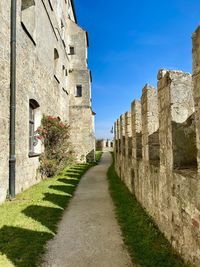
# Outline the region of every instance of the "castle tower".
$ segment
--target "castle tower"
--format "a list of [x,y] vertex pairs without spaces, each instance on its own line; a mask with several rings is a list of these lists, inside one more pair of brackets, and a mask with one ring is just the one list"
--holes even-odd
[[78,161],[82,162],[89,161],[93,161],[95,157],[94,155],[95,147],[94,122],[94,117],[95,113],[92,111],[91,100],[91,83],[92,79],[90,70],[88,69],[87,60],[88,40],[88,36],[86,31],[81,28],[75,23],[71,20],[69,18],[67,24],[69,33],[68,34],[69,38],[68,43],[68,54],[69,58],[70,66],[68,77],[69,99],[69,121],[71,132],[71,141]]

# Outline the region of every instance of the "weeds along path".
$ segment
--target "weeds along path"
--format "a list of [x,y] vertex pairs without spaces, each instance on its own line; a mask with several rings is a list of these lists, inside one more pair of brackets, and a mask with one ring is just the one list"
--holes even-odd
[[120,267],[133,266],[129,255],[124,246],[119,226],[115,218],[114,206],[111,199],[108,188],[107,175],[107,171],[112,162],[111,154],[107,153],[104,153],[100,162],[98,165],[90,169],[83,177],[73,198],[64,214],[63,218],[59,225],[58,233],[53,240],[48,243],[47,251],[42,267],[52,266],[73,267]]

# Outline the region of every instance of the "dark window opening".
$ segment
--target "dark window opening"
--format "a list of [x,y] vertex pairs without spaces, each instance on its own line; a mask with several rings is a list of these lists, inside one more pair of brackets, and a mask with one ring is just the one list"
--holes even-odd
[[39,106],[39,104],[33,99],[32,98],[29,102],[29,151],[30,153],[34,153],[34,148],[37,144],[37,140],[35,136],[35,111]]
[[59,55],[57,49],[54,49],[54,77],[58,78],[57,77],[58,72],[59,74]]
[[69,55],[74,55],[75,53],[75,48],[72,46],[70,46],[69,49]]
[[82,97],[82,86],[81,85],[77,85],[76,88],[76,97]]

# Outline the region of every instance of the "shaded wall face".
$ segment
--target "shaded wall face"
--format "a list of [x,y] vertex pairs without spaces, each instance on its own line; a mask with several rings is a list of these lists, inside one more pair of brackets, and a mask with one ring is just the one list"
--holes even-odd
[[158,108],[157,93],[155,88],[149,85],[146,85],[143,90],[142,99],[141,97],[142,109],[142,133],[143,155],[143,159],[146,161],[151,161],[152,164],[159,165],[160,154],[159,145],[159,127],[158,112]]
[[131,118],[132,142],[132,153],[133,165],[134,163],[134,162],[139,160],[142,159],[142,136],[141,113],[141,103],[137,101],[135,101],[132,103],[131,110]]
[[174,168],[182,169],[187,168],[197,168],[197,156],[196,135],[196,129],[195,116],[193,113],[185,122],[181,123],[172,122],[172,128],[173,132],[172,135],[174,146],[173,152],[174,162]]
[[196,124],[197,144],[197,155],[198,167],[198,171],[200,171],[200,100],[199,102],[200,96],[200,44],[200,29],[198,26],[198,28],[194,34],[193,35],[193,80],[194,92],[195,110],[196,114],[195,118]]
[[123,174],[125,182],[127,185],[130,191],[132,191],[133,186],[132,183],[132,174],[133,176],[132,167],[132,129],[131,116],[131,112],[126,112],[124,117],[125,139],[124,143],[125,151],[125,155],[123,159],[124,161],[124,170],[123,168],[124,173]]

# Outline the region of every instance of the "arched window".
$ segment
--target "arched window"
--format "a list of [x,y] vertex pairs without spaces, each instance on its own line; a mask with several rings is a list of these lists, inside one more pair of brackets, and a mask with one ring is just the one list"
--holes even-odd
[[22,0],[21,3],[21,20],[22,26],[25,31],[30,38],[34,43],[35,45],[35,40],[34,42],[35,36],[34,37],[36,23],[35,20],[35,0]]
[[39,112],[39,105],[37,101],[33,99],[30,99],[29,102],[29,154],[34,155],[36,152],[35,148],[38,142],[37,141],[37,137],[36,139],[35,132],[36,130],[40,124],[41,119],[38,110]]
[[54,76],[57,78],[59,71],[59,55],[57,50],[55,47],[54,52]]

